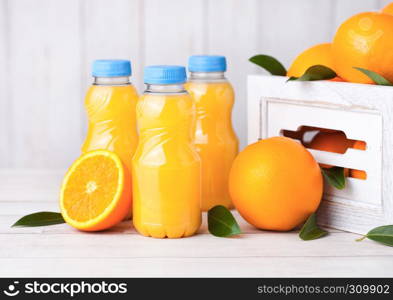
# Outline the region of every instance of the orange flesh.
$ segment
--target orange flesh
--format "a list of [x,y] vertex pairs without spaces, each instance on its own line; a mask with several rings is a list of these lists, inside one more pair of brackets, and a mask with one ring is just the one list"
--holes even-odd
[[72,173],[64,190],[64,206],[67,211],[68,216],[74,220],[79,222],[83,222],[91,220],[102,214],[104,210],[108,207],[113,200],[118,188],[119,175],[117,166],[113,160],[108,157],[100,156],[94,156],[85,159]]

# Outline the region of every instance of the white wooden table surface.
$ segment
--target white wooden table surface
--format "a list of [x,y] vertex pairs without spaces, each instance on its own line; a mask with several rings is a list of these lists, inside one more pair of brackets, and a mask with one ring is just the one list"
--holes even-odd
[[26,214],[43,210],[58,211],[57,202],[57,194],[62,172],[1,170],[0,175],[0,277],[21,276],[40,277],[49,276],[114,277],[118,276],[133,277],[184,277],[248,277],[319,277],[323,276],[336,277],[366,277],[393,276],[393,248],[384,246],[371,241],[355,242],[358,235],[330,229],[331,233],[328,237],[318,240],[305,242],[298,238],[297,232],[281,233],[260,231],[247,224],[236,212],[235,214],[244,234],[235,238],[217,238],[207,232],[206,218],[198,235],[189,238],[170,240],[153,239],[138,235],[132,227],[131,222],[125,222],[112,230],[102,233],[81,233],[64,224],[45,227],[25,228],[9,228],[17,219]]

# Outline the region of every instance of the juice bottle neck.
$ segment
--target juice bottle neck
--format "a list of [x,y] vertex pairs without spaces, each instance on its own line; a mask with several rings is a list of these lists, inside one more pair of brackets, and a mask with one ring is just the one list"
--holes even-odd
[[154,93],[167,94],[171,94],[186,93],[186,91],[184,87],[184,84],[146,84],[146,90],[144,91],[145,95],[147,93]]
[[225,73],[223,72],[190,72],[189,80],[192,81],[226,81]]
[[110,86],[123,85],[127,85],[131,84],[128,76],[123,76],[119,77],[94,77],[94,81],[93,84],[96,85]]

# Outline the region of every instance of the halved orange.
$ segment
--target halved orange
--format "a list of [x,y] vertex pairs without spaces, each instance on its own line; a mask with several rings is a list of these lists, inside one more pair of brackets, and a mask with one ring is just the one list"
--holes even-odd
[[97,231],[107,229],[115,225],[123,220],[131,209],[131,180],[126,168],[123,165],[118,155],[110,151],[104,150],[95,150],[84,154],[74,162],[68,171],[62,183],[60,199],[60,205],[62,216],[67,223],[77,229],[87,231]]

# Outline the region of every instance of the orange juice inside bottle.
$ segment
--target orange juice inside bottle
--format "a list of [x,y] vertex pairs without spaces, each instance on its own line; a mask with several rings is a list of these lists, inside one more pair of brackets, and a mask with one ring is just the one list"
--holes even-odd
[[225,57],[221,56],[191,56],[189,60],[189,66],[190,76],[186,88],[196,103],[197,113],[196,125],[194,135],[194,141],[202,163],[202,210],[206,211],[217,205],[221,205],[231,208],[233,207],[228,193],[228,178],[230,169],[233,161],[238,152],[238,140],[232,126],[231,116],[234,103],[234,92],[230,83],[225,79],[224,72],[226,69],[226,64]]
[[[93,70],[94,82],[88,91],[85,100],[85,106],[88,118],[88,130],[86,138],[82,148],[82,153],[101,148],[115,152],[120,158],[124,164],[127,172],[131,172],[131,165],[132,157],[136,149],[138,140],[136,128],[136,122],[135,109],[138,96],[137,92],[129,80],[131,73],[131,66],[129,61],[125,60],[96,60],[93,64]],[[132,199],[130,199],[130,217],[131,215],[131,203]]]
[[192,130],[195,119],[195,106],[193,100],[185,90],[183,84],[186,79],[185,67],[175,66],[151,66],[145,68],[145,82],[148,87],[138,102],[136,111],[139,134],[139,143],[133,159],[133,223],[138,232],[143,235],[158,238],[178,238],[193,235],[199,228],[201,221],[200,198],[201,182],[201,167],[199,157],[192,142]]

